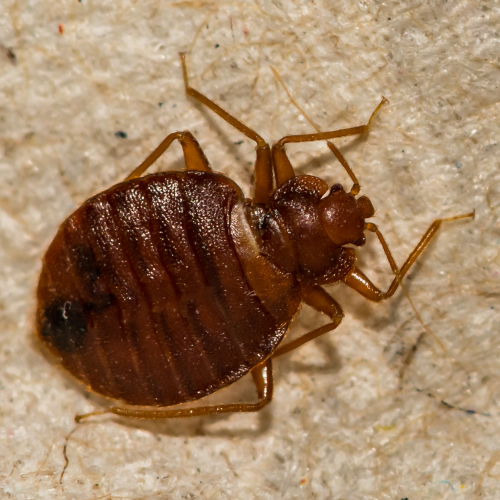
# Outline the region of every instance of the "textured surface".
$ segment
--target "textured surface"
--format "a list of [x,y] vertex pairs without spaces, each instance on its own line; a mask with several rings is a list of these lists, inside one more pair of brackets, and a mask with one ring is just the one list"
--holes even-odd
[[[196,498],[445,499],[498,498],[500,491],[499,359],[500,173],[498,164],[500,123],[498,46],[500,17],[498,1],[418,2],[285,1],[191,2],[62,0],[58,2],[7,0],[0,5],[0,284],[0,496],[19,499],[160,498]],[[347,313],[336,333],[275,362],[276,390],[274,402],[260,414],[165,422],[126,421],[107,416],[80,426],[67,441],[68,466],[61,485],[65,439],[75,427],[73,415],[98,408],[37,351],[32,344],[36,284],[42,256],[63,219],[91,195],[127,176],[170,131],[189,129],[196,135],[215,169],[230,174],[249,196],[254,145],[184,95],[178,50],[192,50],[189,62],[193,85],[218,101],[272,142],[285,134],[312,131],[290,102],[268,67],[273,64],[312,119],[323,129],[363,124],[384,94],[389,100],[366,137],[338,141],[378,212],[376,218],[400,264],[434,217],[455,215],[476,208],[477,219],[447,224],[406,281],[408,291],[423,319],[446,347],[446,352],[427,334],[402,382],[399,377],[402,355],[424,330],[401,292],[384,304],[372,305],[339,285],[331,290]],[[297,171],[318,173],[330,184],[349,180],[323,144],[289,147]],[[378,284],[389,284],[390,270],[375,239],[370,236],[359,263]],[[255,397],[250,381],[243,381],[220,395],[218,400],[249,400]],[[305,307],[291,335],[320,325],[325,320]],[[181,168],[181,148],[175,146],[159,163],[157,168]],[[445,406],[441,402],[489,415],[472,414]]]

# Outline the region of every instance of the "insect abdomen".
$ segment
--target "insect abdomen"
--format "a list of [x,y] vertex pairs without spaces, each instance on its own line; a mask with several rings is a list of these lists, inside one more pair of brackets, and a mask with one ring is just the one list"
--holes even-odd
[[276,322],[247,283],[229,232],[230,210],[242,198],[239,189],[225,177],[209,173],[189,172],[157,174],[118,185],[92,198],[65,221],[46,255],[39,285],[38,333],[43,342],[56,354],[67,369],[97,392],[132,404],[151,405],[168,405],[199,398],[233,382],[271,353],[284,335],[287,325]]

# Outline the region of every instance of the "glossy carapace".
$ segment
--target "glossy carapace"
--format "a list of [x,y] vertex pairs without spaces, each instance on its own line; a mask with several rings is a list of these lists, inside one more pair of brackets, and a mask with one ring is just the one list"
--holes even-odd
[[[64,221],[45,256],[38,288],[37,335],[65,369],[95,392],[123,403],[78,418],[109,412],[132,417],[165,418],[259,410],[273,398],[272,360],[337,327],[343,316],[341,307],[321,286],[341,281],[368,299],[377,302],[393,295],[401,280],[445,219],[435,220],[402,267],[398,268],[378,228],[367,220],[375,214],[370,199],[359,195],[359,183],[339,151],[328,143],[354,181],[350,192],[337,183],[330,189],[322,179],[307,175],[296,176],[284,150],[287,143],[324,140],[367,132],[375,111],[367,125],[337,131],[285,137],[271,147],[257,134],[189,85],[184,57],[181,55],[186,91],[256,143],[255,199],[245,200],[239,187],[230,178],[214,173],[194,137],[188,132],[174,132],[124,181],[89,199]],[[365,231],[377,234],[396,277],[386,293],[378,289],[356,265],[355,247],[365,244]],[[253,375],[259,402],[180,408],[167,407],[200,399],[236,381],[249,372]],[[331,322],[289,343],[281,343],[302,302],[327,315]],[[142,175],[175,139],[182,145],[187,171]]]

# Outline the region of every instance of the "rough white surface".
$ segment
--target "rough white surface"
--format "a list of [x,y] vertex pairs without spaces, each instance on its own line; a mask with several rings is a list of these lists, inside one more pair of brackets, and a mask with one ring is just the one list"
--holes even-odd
[[[500,226],[499,118],[500,114],[500,20],[499,1],[336,1],[243,0],[236,2],[133,0],[3,1],[0,10],[0,497],[20,499],[160,498],[257,499],[494,499],[500,497],[500,336]],[[193,84],[271,141],[287,134],[313,131],[289,101],[268,67],[273,64],[312,119],[324,130],[365,123],[383,94],[389,99],[367,136],[338,142],[378,210],[376,218],[400,265],[433,219],[476,210],[476,220],[446,224],[405,282],[419,313],[446,347],[446,353],[427,335],[401,383],[399,376],[402,357],[423,330],[401,291],[387,303],[373,305],[340,285],[330,290],[345,308],[346,319],[336,332],[275,363],[276,392],[273,404],[259,414],[163,422],[135,421],[104,417],[80,426],[67,440],[68,467],[61,483],[66,438],[75,427],[73,415],[98,408],[36,350],[32,343],[36,283],[43,254],[61,221],[86,198],[125,177],[171,131],[189,129],[198,137],[214,168],[232,176],[250,195],[254,144],[184,94],[178,51],[190,50],[189,66]],[[323,144],[289,147],[297,171],[348,184],[348,178]],[[369,237],[368,246],[360,250],[360,264],[376,282],[386,287],[392,275],[375,238]],[[292,336],[321,324],[323,317],[306,308],[293,328]],[[254,398],[250,381],[242,381],[220,396],[226,401]],[[177,145],[162,158],[157,168],[182,168],[180,149]],[[488,414],[449,409],[440,400],[460,408]]]

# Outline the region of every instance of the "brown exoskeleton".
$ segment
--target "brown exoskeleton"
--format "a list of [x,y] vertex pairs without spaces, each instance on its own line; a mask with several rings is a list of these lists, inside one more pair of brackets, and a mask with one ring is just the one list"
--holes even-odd
[[[383,237],[376,225],[368,221],[375,213],[368,197],[357,197],[361,186],[337,148],[332,149],[355,183],[349,192],[338,183],[329,189],[325,181],[310,175],[296,176],[284,150],[287,143],[325,140],[365,133],[384,99],[366,125],[329,132],[286,136],[270,147],[259,135],[189,85],[184,53],[181,57],[186,91],[256,143],[255,194],[252,201],[246,201],[239,187],[229,178],[213,172],[197,141],[189,131],[170,133],[149,157],[122,182],[89,199],[63,222],[45,256],[38,288],[37,332],[40,339],[72,375],[96,392],[127,404],[77,417],[107,413],[140,418],[174,418],[218,413],[258,411],[271,401],[273,390],[272,360],[338,327],[344,315],[340,306],[321,286],[341,281],[368,299],[377,302],[392,296],[407,272],[443,222],[468,217],[474,214],[435,220],[399,270]],[[376,233],[396,277],[386,292],[379,290],[356,265],[356,251],[347,245],[363,246],[366,231]],[[175,409],[165,407],[197,400],[234,382],[250,371],[258,391],[258,402]],[[283,345],[290,322],[303,302],[331,318],[329,323]],[[182,172],[164,172],[141,176],[176,139],[182,145],[187,169]]]

